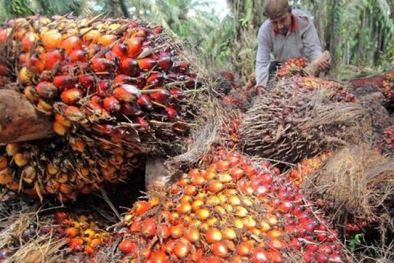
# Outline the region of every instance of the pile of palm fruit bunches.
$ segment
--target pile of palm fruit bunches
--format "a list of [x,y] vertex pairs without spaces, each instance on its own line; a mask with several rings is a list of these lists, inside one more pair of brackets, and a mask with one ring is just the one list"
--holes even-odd
[[[5,188],[41,198],[52,195],[63,202],[75,199],[78,194],[98,190],[105,183],[115,184],[126,180],[132,171],[144,165],[144,156],[151,154],[174,154],[182,151],[190,128],[197,124],[196,116],[203,110],[207,100],[206,89],[177,44],[162,32],[162,28],[133,20],[106,18],[72,18],[56,16],[51,18],[39,17],[23,18],[9,21],[0,28],[0,79],[3,89],[16,90],[25,96],[43,116],[50,116],[56,136],[34,141],[10,143],[0,147],[0,183]],[[295,104],[279,111],[282,95],[290,96],[289,89],[269,98],[272,105],[270,116],[251,111],[230,120],[221,131],[221,145],[213,145],[210,153],[203,155],[197,165],[189,167],[178,181],[159,192],[149,192],[146,198],[135,203],[123,217],[121,229],[112,235],[81,219],[57,212],[53,223],[60,226],[55,237],[66,237],[70,253],[83,252],[84,256],[91,257],[107,242],[113,243],[115,236],[120,241],[112,253],[117,262],[199,262],[203,263],[226,262],[347,262],[346,253],[330,218],[325,215],[322,206],[309,199],[299,186],[305,175],[292,171],[288,172],[261,158],[253,158],[237,150],[247,137],[252,138],[245,149],[252,153],[254,146],[264,142],[263,148],[275,149],[277,142],[268,130],[261,131],[251,117],[255,115],[268,120],[265,129],[278,128],[270,125],[276,121],[291,123],[290,136],[299,135],[297,118],[302,117]],[[307,65],[304,59],[297,59],[284,64],[277,77],[292,77],[293,88],[302,94],[306,102],[309,94],[322,86],[333,85],[328,102],[353,102],[354,98],[344,87],[312,77],[301,77],[297,74]],[[275,157],[284,158],[292,146],[285,141]],[[224,103],[242,104],[242,96],[235,99],[224,97]],[[301,144],[302,152],[289,161],[301,160],[308,147]],[[316,152],[324,152],[322,147],[316,147]],[[252,134],[246,134],[245,127],[251,130]],[[271,154],[271,150],[264,150],[264,154]]]
[[10,143],[0,146],[0,183],[4,188],[25,193],[42,199],[49,195],[54,195],[62,202],[75,199],[79,193],[89,193],[100,188],[104,182],[114,184],[126,180],[132,171],[144,166],[144,155],[149,154],[175,154],[183,149],[185,138],[194,124],[199,111],[207,96],[201,97],[205,88],[178,44],[162,31],[162,27],[145,24],[141,21],[100,17],[80,18],[60,16],[48,17],[35,16],[7,21],[0,28],[0,75],[1,89],[16,90],[25,96],[42,116],[50,117],[56,136],[47,139]]

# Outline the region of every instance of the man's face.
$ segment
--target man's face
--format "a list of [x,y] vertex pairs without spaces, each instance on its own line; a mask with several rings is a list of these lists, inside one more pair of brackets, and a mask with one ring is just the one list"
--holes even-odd
[[290,12],[286,12],[285,14],[280,17],[276,18],[270,18],[273,29],[277,32],[281,34],[287,34],[291,27],[291,14]]

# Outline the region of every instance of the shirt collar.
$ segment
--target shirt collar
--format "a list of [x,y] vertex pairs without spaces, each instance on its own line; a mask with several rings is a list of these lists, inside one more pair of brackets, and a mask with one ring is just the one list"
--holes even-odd
[[[290,32],[295,32],[298,28],[298,22],[296,17],[292,12],[291,15],[291,25],[289,33]],[[274,35],[280,34],[280,33],[273,29]]]

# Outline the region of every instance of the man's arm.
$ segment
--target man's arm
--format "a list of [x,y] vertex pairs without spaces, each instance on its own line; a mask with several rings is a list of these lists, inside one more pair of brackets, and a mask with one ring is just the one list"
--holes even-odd
[[318,58],[322,53],[322,49],[319,37],[318,36],[316,29],[312,22],[312,21],[309,20],[309,22],[304,32],[303,32],[301,37],[303,42],[304,49],[304,53],[309,62],[311,62]]
[[263,24],[259,30],[257,41],[258,39],[258,47],[256,57],[255,74],[256,72],[256,86],[262,86],[266,87],[268,82],[269,72],[270,60],[270,56],[272,48],[272,44],[269,38],[269,31],[267,31],[272,29],[267,24]]

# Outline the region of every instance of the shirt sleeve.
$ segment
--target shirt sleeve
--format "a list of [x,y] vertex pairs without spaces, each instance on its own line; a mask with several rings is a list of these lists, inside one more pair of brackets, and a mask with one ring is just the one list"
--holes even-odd
[[318,36],[316,29],[312,22],[309,19],[309,22],[306,28],[301,37],[302,37],[303,44],[304,48],[304,53],[309,62],[312,62],[322,54],[322,49],[319,37]]
[[258,47],[256,57],[255,73],[256,75],[256,86],[262,86],[266,87],[268,82],[269,72],[270,60],[270,56],[272,49],[272,44],[270,40],[269,35],[271,28],[264,24],[260,27],[257,39],[258,41]]

